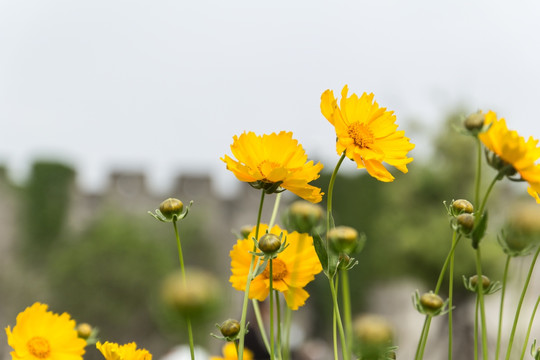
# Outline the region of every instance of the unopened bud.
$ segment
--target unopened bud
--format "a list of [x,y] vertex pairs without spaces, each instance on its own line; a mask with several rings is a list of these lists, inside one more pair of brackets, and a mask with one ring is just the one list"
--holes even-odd
[[[491,283],[490,279],[486,276],[482,275],[482,288],[485,289],[489,287]],[[470,279],[470,283],[474,289],[475,287],[476,289],[478,282],[478,275],[472,275]]]
[[472,230],[474,228],[475,222],[475,218],[472,214],[466,213],[462,213],[464,214],[461,214],[456,217],[458,225],[459,225],[461,229],[464,234],[469,234]]
[[240,235],[244,238],[242,239],[247,239],[253,228],[253,226],[249,225],[243,225],[240,230]]
[[76,329],[77,331],[78,337],[86,340],[87,339],[91,336],[92,330],[92,326],[87,323],[82,323],[78,325],[77,325]]
[[467,116],[464,122],[464,125],[466,129],[470,131],[479,130],[483,128],[485,119],[485,115],[480,111],[476,112]]
[[237,320],[231,319],[227,319],[229,320],[224,321],[219,327],[222,334],[225,338],[229,338],[231,339],[235,337],[240,331],[240,324]]
[[169,198],[167,199],[161,203],[159,209],[161,213],[167,220],[171,220],[175,218],[174,217],[178,218],[181,214],[183,210],[184,206],[182,202],[179,200],[175,198]]
[[323,211],[320,206],[307,201],[299,200],[294,202],[290,205],[288,214],[291,227],[295,230],[302,233],[309,233],[316,226],[317,226],[323,217]]
[[422,306],[423,306],[425,310],[436,311],[440,309],[444,306],[444,302],[442,298],[436,294],[430,292],[428,293],[424,293],[420,298],[420,302]]
[[281,241],[280,237],[276,235],[271,233],[267,233],[261,237],[258,243],[258,246],[261,251],[266,254],[273,254],[279,250],[281,246]]
[[473,205],[467,200],[463,199],[459,199],[452,202],[452,208],[455,214],[465,213],[469,213],[469,214],[473,213],[474,209]]
[[332,229],[328,232],[328,238],[329,242],[333,245],[336,251],[345,253],[350,254],[355,250],[358,245],[358,233],[354,228],[346,226],[339,226]]

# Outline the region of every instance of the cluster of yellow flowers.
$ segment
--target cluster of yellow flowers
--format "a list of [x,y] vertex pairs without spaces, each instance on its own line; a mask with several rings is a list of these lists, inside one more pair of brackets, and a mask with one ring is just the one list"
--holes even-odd
[[[230,253],[231,271],[230,282],[235,289],[245,291],[249,298],[261,301],[267,298],[273,289],[282,293],[289,308],[295,310],[304,305],[309,295],[303,288],[324,270],[312,236],[294,231],[290,233],[280,227],[258,223],[244,239],[238,239]],[[384,182],[394,181],[394,177],[385,164],[407,173],[407,165],[414,159],[407,154],[415,147],[402,131],[397,131],[396,118],[393,112],[379,106],[372,94],[348,95],[348,86],[342,89],[340,103],[331,90],[327,90],[322,94],[320,107],[323,115],[335,129],[337,154],[341,157],[338,166],[345,157],[355,161],[358,168],[365,169],[372,177]],[[225,155],[221,159],[237,179],[269,194],[287,190],[312,203],[320,202],[324,194],[321,189],[309,184],[320,176],[323,165],[309,160],[302,146],[291,132],[283,131],[266,135],[258,135],[252,132],[246,132],[234,137],[231,147],[232,157]],[[66,312],[60,315],[47,311],[47,304],[35,303],[17,315],[16,326],[6,328],[8,344],[14,349],[11,353],[13,360],[81,360],[88,342],[78,334],[74,322]],[[492,155],[490,164],[498,170],[503,177],[527,182],[529,194],[540,204],[540,148],[537,140],[530,137],[527,141],[516,132],[508,129],[504,119],[498,119],[495,113],[491,111],[485,114],[480,113],[481,120],[476,129],[476,135]],[[254,247],[253,239],[259,239],[259,234],[272,234],[286,240],[287,244],[264,262],[265,267],[252,278]],[[124,345],[97,342],[96,347],[107,360],[151,360],[152,356],[146,349],[137,349],[135,342]],[[237,359],[237,350],[232,343],[227,343],[223,349],[224,358],[212,356],[212,360],[226,360]],[[176,221],[186,215],[168,217],[165,208],[162,221]],[[252,359],[252,354],[247,348],[241,356],[247,360]],[[274,269],[269,270],[270,263]]]

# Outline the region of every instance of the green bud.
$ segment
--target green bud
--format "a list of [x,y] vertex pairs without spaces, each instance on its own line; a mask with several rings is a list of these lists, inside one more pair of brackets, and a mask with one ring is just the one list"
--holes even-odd
[[442,298],[436,294],[435,294],[431,292],[427,293],[424,293],[420,298],[420,303],[426,311],[431,312],[435,312],[440,309],[444,306],[444,302]]
[[482,129],[484,125],[485,117],[481,110],[477,112],[467,116],[464,122],[464,125],[466,129],[472,132],[473,131],[478,131]]
[[467,213],[462,213],[456,217],[457,223],[461,229],[464,234],[468,234],[473,230],[475,223],[475,219],[474,215]]
[[323,212],[322,208],[318,205],[303,200],[299,200],[292,203],[289,208],[288,215],[289,224],[292,229],[302,233],[310,233],[313,228],[319,224],[323,217]]
[[225,338],[229,339],[233,339],[237,336],[240,331],[240,323],[236,320],[233,319],[229,319],[225,321],[219,326],[221,333]]
[[473,213],[474,209],[473,205],[467,200],[463,199],[459,199],[454,201],[453,201],[451,206],[454,214],[468,213],[471,214]]
[[240,230],[240,235],[244,238],[242,239],[247,239],[253,228],[253,226],[249,225],[243,225]]
[[276,253],[280,248],[282,243],[280,237],[276,235],[271,233],[267,233],[260,238],[258,244],[259,249],[264,253],[268,255],[270,255]]
[[329,241],[337,252],[342,252],[348,254],[352,253],[357,248],[358,244],[358,233],[354,228],[346,226],[339,226],[332,229],[328,232],[328,239]]
[[183,210],[184,206],[182,202],[179,200],[175,198],[169,198],[167,199],[161,203],[159,209],[161,213],[167,220],[171,220],[175,218],[174,217],[178,218],[181,214]]
[[[482,288],[485,289],[489,287],[491,283],[491,280],[486,276],[482,275]],[[470,283],[474,289],[475,287],[476,289],[478,282],[478,275],[474,275],[470,277]]]
[[87,339],[91,336],[93,330],[92,326],[87,323],[80,323],[82,324],[78,324],[76,328],[78,336],[78,337],[86,340]]

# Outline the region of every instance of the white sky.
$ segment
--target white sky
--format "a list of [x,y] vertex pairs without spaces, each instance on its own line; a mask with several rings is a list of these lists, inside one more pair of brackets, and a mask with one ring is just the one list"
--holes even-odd
[[[218,0],[214,1],[0,0],[0,158],[15,179],[22,179],[34,158],[54,157],[76,166],[82,187],[98,190],[114,167],[147,170],[151,186],[164,188],[179,171],[210,171],[223,181],[235,181],[218,157],[229,152],[232,136],[248,129],[260,133],[291,129],[310,155],[324,160],[328,169],[335,166],[334,131],[319,111],[320,94],[329,87],[337,95],[346,83],[354,93],[373,92],[380,105],[396,112],[400,126],[417,146],[412,155],[416,157],[429,150],[425,134],[433,133],[447,112],[460,104],[469,109],[493,109],[524,136],[540,137],[539,101],[540,97],[540,1],[442,1],[422,0],[336,1],[308,0],[296,1]],[[411,131],[411,119],[420,120],[427,132]]]

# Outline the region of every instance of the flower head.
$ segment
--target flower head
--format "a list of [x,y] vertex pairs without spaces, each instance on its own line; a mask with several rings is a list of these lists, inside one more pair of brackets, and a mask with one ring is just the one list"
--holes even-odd
[[134,342],[123,345],[120,345],[116,343],[107,342],[103,343],[97,342],[96,347],[103,355],[106,360],[151,360],[152,356],[147,350],[143,349],[137,349],[137,345]]
[[307,183],[319,178],[319,173],[324,166],[320,163],[315,164],[311,161],[307,162],[307,156],[298,141],[292,138],[292,133],[283,131],[278,134],[275,133],[259,136],[252,132],[244,133],[238,137],[234,135],[231,150],[237,161],[227,155],[220,159],[227,164],[227,169],[233,172],[240,181],[249,182],[252,186],[272,192],[279,187],[286,189],[304,199],[314,203],[321,202],[323,194],[320,189]]
[[540,204],[540,164],[537,163],[540,158],[540,147],[538,144],[539,141],[530,136],[527,141],[516,132],[507,128],[504,118],[498,119],[495,112],[489,111],[485,116],[485,125],[489,127],[487,131],[479,134],[479,138],[488,150],[499,157],[506,165],[512,166],[513,170],[519,174],[522,180],[527,181],[529,185],[528,192]]
[[348,90],[347,84],[342,91],[342,96],[339,108],[332,90],[326,90],[321,97],[321,112],[335,128],[337,137],[336,148],[338,155],[345,153],[347,157],[355,161],[358,168],[365,168],[370,175],[381,181],[388,182],[393,181],[395,177],[384,167],[383,162],[393,166],[404,173],[408,172],[407,166],[414,158],[407,158],[407,153],[414,148],[414,144],[410,143],[408,138],[404,137],[404,131],[396,131],[398,126],[395,122],[396,118],[393,112],[380,107],[374,100],[373,94],[364,94],[359,98],[355,93],[347,98]]
[[[209,359],[211,360],[236,360],[238,359],[237,352],[236,348],[233,342],[227,342],[223,347],[222,349],[223,357],[218,357],[214,356]],[[243,359],[248,360],[252,360],[253,358],[253,353],[249,350],[244,348]]]
[[12,331],[9,325],[6,329],[8,344],[15,350],[11,352],[12,360],[83,360],[82,356],[85,352],[86,341],[78,337],[75,321],[71,319],[69,314],[65,313],[60,315],[47,311],[48,305],[35,302],[32,306],[28,307],[22,312],[18,314],[15,325]]
[[[283,238],[287,238],[288,246],[273,259],[273,287],[284,294],[287,304],[292,310],[296,310],[304,304],[309,295],[303,288],[322,270],[321,266],[313,245],[313,238],[307,234],[303,234],[296,232],[289,233],[275,225],[270,232],[277,235],[283,233]],[[245,290],[252,255],[253,243],[252,239],[255,235],[255,227],[247,239],[239,239],[230,253],[232,274],[230,278],[233,287],[238,290]],[[268,263],[263,272],[252,280],[248,297],[263,301],[270,293],[269,268]],[[268,228],[266,224],[261,224],[259,232],[264,234]]]

